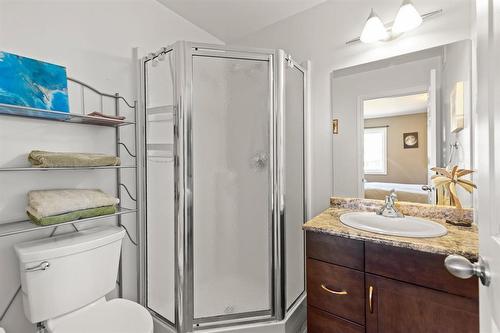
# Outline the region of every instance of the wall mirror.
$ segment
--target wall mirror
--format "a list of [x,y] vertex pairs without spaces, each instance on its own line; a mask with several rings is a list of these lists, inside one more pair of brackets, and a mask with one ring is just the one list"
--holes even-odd
[[[333,192],[335,196],[363,197],[373,199],[383,199],[394,188],[400,201],[405,201],[467,207],[472,206],[474,173],[459,170],[474,170],[473,152],[474,142],[473,138],[472,83],[472,44],[470,40],[464,40],[426,50],[334,71],[331,76],[333,120],[337,122],[338,134],[333,134]],[[447,178],[458,174],[462,182],[450,185],[444,178],[434,179],[441,173]]]

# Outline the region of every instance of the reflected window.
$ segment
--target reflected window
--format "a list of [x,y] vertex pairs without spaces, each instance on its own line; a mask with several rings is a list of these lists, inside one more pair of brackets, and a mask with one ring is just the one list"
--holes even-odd
[[375,128],[364,128],[364,174],[387,174],[387,127],[379,127]]

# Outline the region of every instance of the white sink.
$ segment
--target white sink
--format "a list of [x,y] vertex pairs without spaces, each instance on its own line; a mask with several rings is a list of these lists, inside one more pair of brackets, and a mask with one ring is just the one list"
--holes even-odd
[[373,212],[354,212],[342,214],[340,217],[341,222],[345,225],[354,228],[375,233],[387,235],[418,238],[439,237],[447,234],[447,229],[442,225],[432,221],[420,218],[407,216],[402,218],[391,218],[378,215]]

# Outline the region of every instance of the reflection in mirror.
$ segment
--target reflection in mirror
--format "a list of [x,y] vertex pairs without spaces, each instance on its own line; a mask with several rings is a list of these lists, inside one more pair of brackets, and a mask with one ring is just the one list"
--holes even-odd
[[[463,170],[473,170],[473,154],[471,92],[471,41],[466,40],[397,57],[334,71],[332,75],[332,93],[333,119],[339,119],[339,134],[333,136],[334,195],[362,197],[373,199],[383,199],[394,188],[399,200],[462,207],[472,207],[473,174]],[[353,161],[357,161],[357,169],[352,168]]]

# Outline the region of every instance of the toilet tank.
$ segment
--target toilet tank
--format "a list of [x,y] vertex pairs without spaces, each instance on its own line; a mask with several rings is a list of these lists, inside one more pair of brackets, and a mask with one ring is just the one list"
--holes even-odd
[[[122,242],[125,232],[122,228],[115,226],[105,226],[33,241],[22,243],[15,245],[15,251],[19,259],[24,309],[25,314],[29,321],[33,323],[41,322],[73,311],[95,301],[104,296],[115,288]],[[45,270],[32,270],[40,265],[48,265]]]

